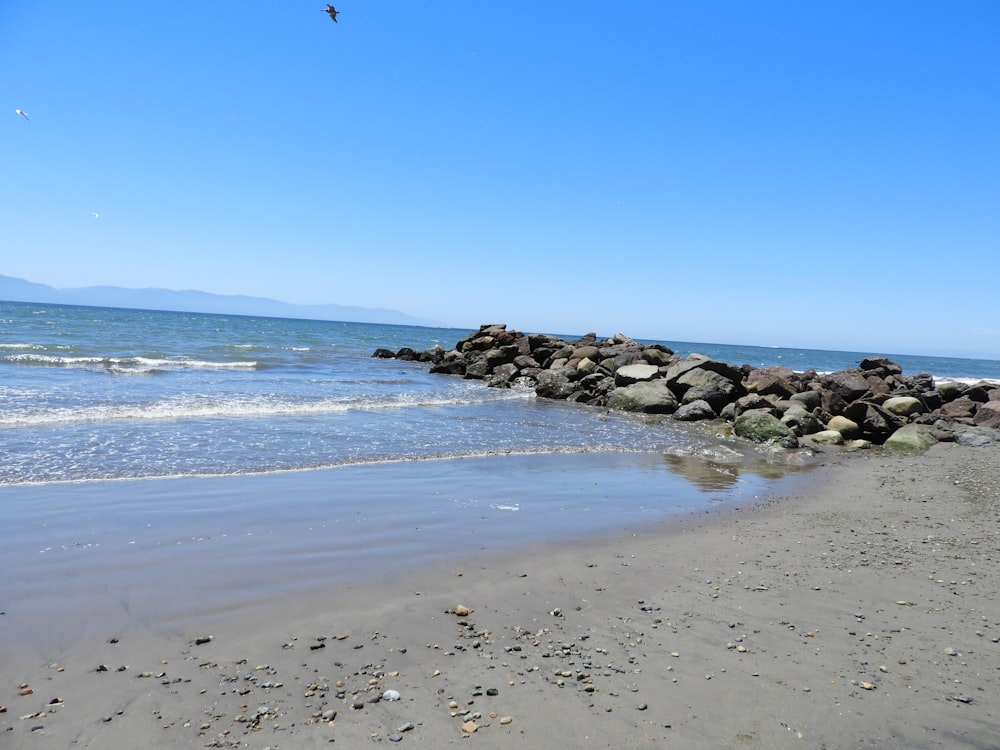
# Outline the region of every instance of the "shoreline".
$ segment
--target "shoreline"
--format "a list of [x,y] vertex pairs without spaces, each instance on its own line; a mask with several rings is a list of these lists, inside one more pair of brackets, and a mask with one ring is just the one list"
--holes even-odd
[[[757,503],[711,508],[637,529],[556,541],[529,540],[514,550],[461,546],[448,558],[386,572],[382,579],[304,590],[283,606],[220,620],[210,633],[147,622],[89,632],[53,658],[27,660],[0,685],[0,736],[5,747],[133,747],[138,737],[147,747],[313,747],[387,742],[435,747],[467,741],[489,748],[524,746],[637,747],[670,743],[693,748],[990,747],[1000,728],[1000,570],[1000,485],[995,476],[1000,446],[968,448],[942,442],[920,456],[823,454],[822,466]],[[390,689],[400,700],[379,699]]]

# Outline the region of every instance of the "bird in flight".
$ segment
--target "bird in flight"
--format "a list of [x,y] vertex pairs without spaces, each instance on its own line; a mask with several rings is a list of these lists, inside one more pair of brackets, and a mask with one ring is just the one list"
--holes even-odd
[[29,115],[25,112],[19,109],[15,109],[16,114],[19,115],[25,119],[30,121],[30,119]]
[[323,12],[327,13],[334,22],[338,22],[336,17],[340,14],[333,5],[327,4],[326,8]]

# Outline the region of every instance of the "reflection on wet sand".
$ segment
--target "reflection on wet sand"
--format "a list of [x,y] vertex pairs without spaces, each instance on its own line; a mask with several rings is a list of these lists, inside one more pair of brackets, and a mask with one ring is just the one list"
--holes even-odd
[[664,461],[671,472],[686,479],[703,492],[717,492],[731,489],[739,480],[741,475],[750,475],[769,480],[778,479],[808,469],[810,464],[799,461],[785,460],[773,460],[757,456],[748,456],[735,453],[732,458],[720,460],[699,455],[668,454],[663,455]]

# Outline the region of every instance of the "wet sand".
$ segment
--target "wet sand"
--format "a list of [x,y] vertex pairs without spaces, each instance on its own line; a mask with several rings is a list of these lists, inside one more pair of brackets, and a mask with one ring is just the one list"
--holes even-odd
[[[67,576],[52,591],[82,588],[106,604],[78,614],[74,627],[50,625],[60,637],[25,637],[25,622],[44,632],[59,602],[37,614],[1,602],[5,662],[0,690],[0,747],[195,747],[310,748],[390,743],[438,747],[466,742],[486,747],[989,748],[1000,734],[1000,445],[974,449],[941,443],[922,456],[826,453],[821,466],[755,500],[756,483],[743,495],[666,520],[650,500],[667,473],[652,471],[641,486],[608,482],[601,495],[643,491],[642,502],[617,506],[634,509],[555,537],[517,528],[510,544],[492,545],[490,531],[522,513],[481,508],[467,535],[452,523],[432,535],[441,553],[352,566],[307,550],[294,566],[270,578],[265,566],[244,573],[266,582],[255,601],[222,597],[218,607],[191,593],[213,560],[226,569],[224,542],[183,570],[190,580],[158,576],[155,553],[135,579],[150,581],[145,599],[133,588],[113,618],[101,614],[117,592],[101,590],[103,577],[117,572],[63,563],[39,574]],[[297,570],[302,576],[281,586],[272,580]],[[8,579],[4,586],[17,592],[31,587]],[[33,648],[10,647],[18,637],[30,640]],[[374,544],[381,560],[393,550]],[[7,566],[22,579],[29,569]]]

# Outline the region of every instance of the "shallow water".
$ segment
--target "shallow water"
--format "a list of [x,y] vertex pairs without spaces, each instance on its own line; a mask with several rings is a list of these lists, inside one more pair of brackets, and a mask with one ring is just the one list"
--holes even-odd
[[[0,507],[6,508],[6,522],[0,529],[0,566],[5,571],[0,593],[2,643],[21,650],[27,646],[57,653],[86,632],[138,626],[165,632],[190,629],[273,603],[306,590],[331,590],[478,550],[499,551],[537,543],[552,543],[643,526],[721,503],[751,502],[779,480],[759,474],[760,465],[719,462],[715,467],[692,457],[621,453],[589,453],[564,455],[520,455],[351,466],[324,470],[235,477],[198,477],[0,487]],[[676,469],[687,464],[689,480]],[[793,471],[771,467],[766,473]]]

